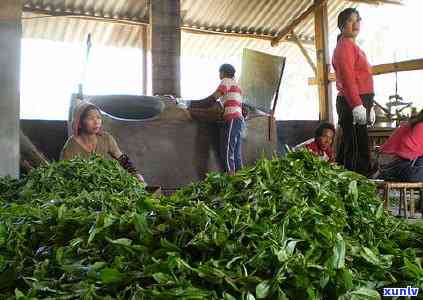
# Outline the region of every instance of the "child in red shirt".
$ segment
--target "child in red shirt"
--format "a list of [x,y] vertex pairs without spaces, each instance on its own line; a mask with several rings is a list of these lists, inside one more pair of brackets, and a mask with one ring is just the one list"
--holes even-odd
[[335,128],[333,124],[327,123],[321,123],[315,131],[315,137],[304,142],[294,147],[294,149],[299,149],[304,147],[305,148],[315,155],[318,156],[325,161],[331,162],[331,163],[335,162],[334,153],[332,149],[333,140],[335,135]]

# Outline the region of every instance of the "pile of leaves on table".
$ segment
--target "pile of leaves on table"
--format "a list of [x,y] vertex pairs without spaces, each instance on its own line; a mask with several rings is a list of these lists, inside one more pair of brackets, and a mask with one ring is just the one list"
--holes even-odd
[[178,191],[174,196],[154,198],[146,193],[142,185],[114,162],[94,157],[88,161],[78,160],[64,161],[36,170],[22,180],[0,179],[0,294],[19,299],[213,299],[378,299],[382,287],[423,287],[423,229],[398,220],[384,212],[381,201],[376,195],[374,186],[363,177],[323,162],[306,152],[296,152],[285,158],[259,161],[256,166],[247,168],[234,177],[211,173],[205,180]]

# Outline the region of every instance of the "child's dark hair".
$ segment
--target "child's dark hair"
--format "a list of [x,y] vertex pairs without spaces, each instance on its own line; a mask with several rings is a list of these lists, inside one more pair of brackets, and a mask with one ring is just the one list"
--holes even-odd
[[323,123],[322,123],[316,128],[315,133],[315,137],[316,139],[322,136],[323,135],[323,131],[326,129],[332,130],[335,135],[336,130],[334,125],[330,123],[325,122]]
[[230,78],[234,78],[236,72],[234,67],[230,64],[224,64],[220,66],[219,71],[221,73],[223,73],[224,77]]

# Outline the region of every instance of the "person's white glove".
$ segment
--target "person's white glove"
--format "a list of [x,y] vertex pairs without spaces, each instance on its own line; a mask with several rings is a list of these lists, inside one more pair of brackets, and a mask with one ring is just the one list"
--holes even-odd
[[376,114],[373,106],[370,111],[370,123],[372,127],[375,124],[376,120]]
[[367,113],[366,109],[363,105],[359,105],[359,106],[354,107],[352,111],[353,117],[353,125],[357,125],[355,124],[362,125],[366,125],[367,123]]

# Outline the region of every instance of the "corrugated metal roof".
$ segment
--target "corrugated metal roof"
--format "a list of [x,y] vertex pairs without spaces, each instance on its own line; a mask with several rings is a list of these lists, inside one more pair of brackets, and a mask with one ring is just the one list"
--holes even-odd
[[[142,31],[139,23],[148,22],[148,0],[24,0],[24,7],[23,36],[27,38],[37,38],[69,42],[82,42],[86,39],[87,33],[92,33],[94,44],[122,47],[141,47],[141,40]],[[188,28],[194,28],[224,32],[245,33],[274,37],[312,4],[314,0],[181,0],[181,7],[182,25]],[[208,57],[231,56],[238,55],[243,48],[249,48],[277,55],[287,56],[299,52],[295,45],[288,43],[282,43],[279,47],[271,48],[269,40],[265,40],[212,35],[203,35],[183,33],[182,38],[183,54]],[[328,1],[329,30],[333,32],[336,28],[336,17],[339,11],[352,4],[342,0]],[[299,38],[312,41],[314,37],[314,17],[310,17],[298,25],[295,31]],[[52,17],[41,17],[40,12],[58,15],[67,14],[95,17],[108,18],[108,22],[88,20],[84,18],[58,16]],[[123,19],[126,24],[116,22]]]
[[[314,2],[312,0],[194,0],[181,0],[182,24],[188,27],[220,31],[243,33],[255,33],[261,35],[275,36]],[[30,12],[44,12],[58,15],[63,14],[80,14],[85,16],[98,17],[138,22],[148,22],[148,0],[24,0],[24,10]],[[47,26],[50,25],[60,32],[78,27],[76,22],[64,21],[60,18],[48,20],[47,25],[31,30],[36,35],[46,35],[38,32],[44,29],[51,32]],[[352,4],[342,0],[329,1],[329,18],[333,30],[336,20],[336,14],[343,8]],[[311,17],[297,27],[297,34],[300,38],[311,39],[314,35],[313,18]],[[70,28],[64,28],[55,24],[65,26],[72,24]],[[84,28],[86,24],[82,21],[79,27]],[[116,30],[121,30],[118,25]],[[79,32],[78,28],[74,31]]]
[[270,0],[265,1],[259,0],[224,1],[206,0],[201,1],[193,0],[183,0],[181,7],[182,11],[186,11],[183,22],[188,26],[195,26],[210,29],[220,29],[245,33],[246,32],[270,35],[275,35],[312,4],[314,0],[298,0],[292,1]]
[[133,47],[138,48],[142,46],[142,27],[140,26],[119,24],[119,23],[102,22],[77,18],[59,17],[50,17],[40,18],[31,13],[25,13],[23,23],[23,38],[46,39],[56,41],[72,43],[81,43],[85,41],[88,34],[92,33],[93,44],[120,47]]
[[123,19],[137,21],[145,21],[148,17],[148,0],[23,0],[24,10],[30,11],[32,10],[49,11],[53,13],[70,13],[105,17],[119,19]]

